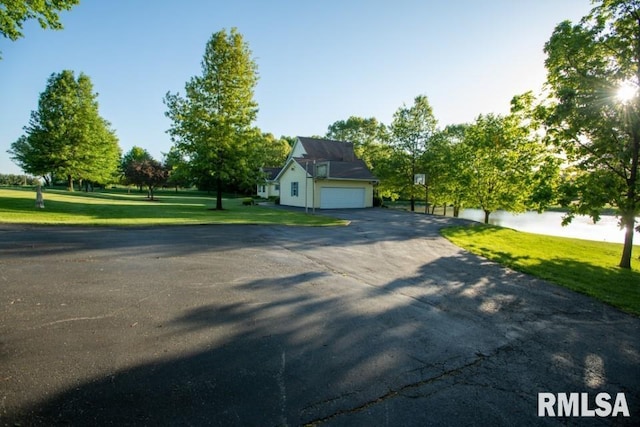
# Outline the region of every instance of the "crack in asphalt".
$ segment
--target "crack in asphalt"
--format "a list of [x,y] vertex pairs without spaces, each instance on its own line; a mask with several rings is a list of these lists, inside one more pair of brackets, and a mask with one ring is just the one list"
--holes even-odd
[[409,390],[416,389],[425,385],[433,383],[449,377],[460,375],[466,370],[478,365],[488,358],[498,353],[500,350],[499,348],[494,354],[489,356],[481,355],[472,361],[459,367],[446,371],[436,376],[428,378],[415,382],[404,385],[396,389],[392,389],[384,394],[352,408],[342,409],[323,417],[303,423],[307,427],[314,427],[332,420],[340,416],[350,414],[356,413],[395,397],[399,396],[403,393]]
[[[497,348],[489,354],[484,354],[480,352],[475,353],[477,358],[461,366],[447,370],[438,375],[415,382],[404,385],[398,388],[389,390],[388,392],[352,408],[342,409],[325,416],[301,424],[306,427],[314,427],[332,420],[343,415],[353,414],[369,408],[385,401],[399,396],[403,396],[409,398],[428,397],[438,392],[420,393],[416,395],[403,395],[408,391],[417,389],[421,387],[447,378],[459,376],[469,369],[476,367],[488,360],[499,356],[503,353],[507,353],[517,351],[522,342],[516,341],[505,344]],[[470,380],[458,382],[472,385],[492,387],[492,385],[475,382]],[[323,402],[317,403],[331,402],[343,398],[341,397],[328,399]],[[520,398],[527,399],[523,396],[519,395]],[[522,392],[519,389],[515,392]]]
[[331,404],[337,401],[344,399],[362,392],[363,390],[359,389],[343,393],[337,396],[330,397],[313,403],[306,406],[302,408],[300,412],[303,413],[307,412],[319,406],[324,405]]

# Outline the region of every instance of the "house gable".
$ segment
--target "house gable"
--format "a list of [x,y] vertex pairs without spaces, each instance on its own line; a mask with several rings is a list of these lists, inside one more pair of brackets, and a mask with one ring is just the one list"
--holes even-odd
[[[348,142],[314,138],[298,137],[284,166],[275,179],[280,183],[280,204],[289,206],[338,208],[343,207],[371,207],[373,198],[373,187],[379,180],[371,173],[364,162],[355,156],[353,144]],[[352,203],[356,195],[358,203]],[[344,202],[344,206],[339,205]]]
[[310,194],[312,194],[312,187],[313,185],[311,177],[302,166],[292,159],[284,167],[278,177],[278,181],[280,184],[280,205],[303,207],[311,205]]
[[317,178],[332,179],[347,179],[377,182],[377,178],[371,173],[364,162],[355,156],[353,144],[349,142],[303,137],[298,137],[287,160],[287,165],[292,161],[296,161],[299,165],[309,172],[309,174]]
[[301,142],[299,137],[298,137],[292,148],[287,160],[289,160],[292,158],[300,158],[305,157],[307,153],[306,152],[305,148]]

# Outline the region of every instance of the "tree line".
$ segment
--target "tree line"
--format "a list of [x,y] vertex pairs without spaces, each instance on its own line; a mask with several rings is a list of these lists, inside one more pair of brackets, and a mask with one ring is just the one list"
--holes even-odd
[[30,186],[39,185],[41,181],[37,178],[29,175],[7,174],[0,174],[0,186]]
[[[9,152],[12,159],[25,173],[41,177],[47,186],[64,179],[70,192],[79,186],[103,186],[115,183],[148,187],[151,198],[156,186],[190,187],[195,185],[202,189],[213,188],[211,177],[199,172],[194,163],[186,160],[184,154],[175,145],[159,160],[153,158],[146,149],[136,146],[123,155],[118,139],[109,122],[100,116],[96,92],[89,77],[83,73],[76,75],[71,69],[50,75],[44,91],[40,94],[37,109],[32,111],[28,125],[24,127],[24,134],[11,144]],[[258,179],[260,166],[264,164],[277,164],[285,160],[290,141],[277,138],[252,126],[243,135],[246,160],[240,157],[241,153],[236,152],[236,160],[244,162],[246,167],[233,175],[231,162],[225,162],[229,170],[222,188],[246,193],[252,191]]]
[[473,123],[452,125],[439,129],[432,109],[425,95],[417,96],[411,106],[404,105],[395,112],[392,123],[386,126],[374,118],[352,117],[329,125],[326,138],[350,140],[355,144],[356,151],[381,181],[378,189],[379,195],[386,198],[410,200],[411,210],[415,210],[415,202],[420,199],[425,203],[425,210],[439,205],[452,207],[455,217],[464,207],[480,207],[485,213],[485,223],[493,211],[500,209],[517,212],[533,209],[542,210],[556,201],[560,175],[560,160],[547,146],[537,132],[536,125],[521,109],[531,109],[534,98],[530,92],[513,98],[512,113],[506,116],[492,114],[480,115]]
[[[636,218],[640,211],[640,184],[638,178],[640,143],[640,5],[637,0],[601,0],[579,23],[561,22],[545,45],[547,78],[544,94],[536,97],[530,92],[513,97],[509,115],[481,114],[473,122],[439,127],[426,95],[417,95],[412,104],[399,107],[388,126],[372,118],[353,117],[330,124],[325,137],[353,142],[357,153],[380,179],[379,196],[410,199],[412,210],[420,197],[427,206],[452,206],[455,213],[467,206],[479,207],[485,211],[485,221],[497,208],[517,212],[529,209],[544,209],[555,202],[567,208],[566,223],[578,214],[591,215],[596,221],[602,208],[615,207],[626,234],[620,266],[629,269]],[[222,191],[229,188],[252,190],[260,178],[260,166],[280,166],[289,148],[288,138],[276,138],[253,125],[259,108],[254,99],[258,68],[242,35],[235,29],[215,32],[206,44],[200,73],[185,83],[184,93],[167,93],[164,98],[173,146],[162,163],[143,155],[120,156],[117,139],[109,123],[97,114],[97,100],[87,76],[66,71],[51,76],[23,136],[11,146],[10,154],[25,172],[40,176],[65,175],[71,189],[74,180],[107,181],[119,173],[132,183],[152,188],[171,179],[176,186],[190,184],[216,190],[216,209],[222,209]]]

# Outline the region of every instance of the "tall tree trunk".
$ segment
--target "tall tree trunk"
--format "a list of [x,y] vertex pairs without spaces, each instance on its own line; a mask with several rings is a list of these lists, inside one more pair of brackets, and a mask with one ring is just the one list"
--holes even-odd
[[67,187],[68,191],[73,192],[74,190],[73,179],[71,175],[69,173],[67,176]]
[[222,180],[220,176],[220,173],[216,178],[216,210],[223,210],[222,201]]
[[[629,178],[627,181],[626,208],[623,214],[623,221],[625,228],[625,238],[622,256],[619,267],[627,269],[631,269],[631,262],[633,246],[633,241],[635,221],[635,214],[637,210],[636,193],[636,188],[638,177],[638,172],[640,156],[640,124],[637,120],[632,126],[632,149],[631,168]],[[640,69],[637,76],[640,78]],[[640,50],[640,43],[638,49]]]
[[631,263],[633,244],[634,231],[635,219],[632,212],[631,214],[625,214],[623,218],[625,229],[625,235],[623,251],[619,267],[627,269],[631,269]]
[[485,224],[489,224],[489,218],[491,211],[485,210],[484,211],[485,216],[484,218],[484,222]]
[[[635,221],[635,215],[637,211],[636,190],[640,157],[640,119],[636,116],[640,110],[640,96],[636,94],[633,108],[636,114],[632,114],[629,119],[634,121],[630,123],[631,149],[631,167],[629,177],[627,181],[626,208],[623,214],[623,220],[625,228],[625,238],[622,256],[619,267],[627,269],[631,269],[631,262],[633,246],[633,241]],[[640,82],[640,19],[635,18],[636,27],[634,32],[635,46],[635,58],[633,58],[636,66],[636,79]]]

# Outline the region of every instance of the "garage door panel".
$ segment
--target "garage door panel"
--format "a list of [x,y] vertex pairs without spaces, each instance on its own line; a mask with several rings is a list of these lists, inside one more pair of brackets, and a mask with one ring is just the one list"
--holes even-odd
[[365,188],[359,187],[322,187],[320,194],[320,208],[325,209],[360,208],[365,208]]

